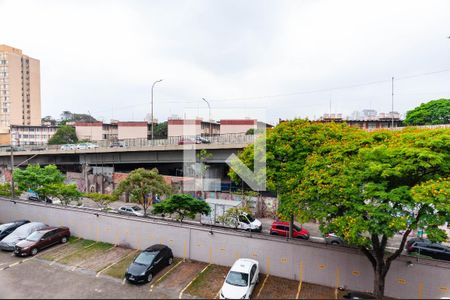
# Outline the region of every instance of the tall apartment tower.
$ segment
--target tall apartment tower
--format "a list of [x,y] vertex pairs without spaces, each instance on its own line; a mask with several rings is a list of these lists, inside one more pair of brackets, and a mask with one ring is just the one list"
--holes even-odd
[[0,134],[9,133],[10,125],[32,125],[36,126],[41,125],[41,110],[40,87],[40,61],[23,54],[22,50],[5,45],[0,45]]

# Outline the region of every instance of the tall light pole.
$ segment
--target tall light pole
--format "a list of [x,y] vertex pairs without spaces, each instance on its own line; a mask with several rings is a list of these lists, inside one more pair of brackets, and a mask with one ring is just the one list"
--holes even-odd
[[392,123],[391,127],[394,128],[394,77],[392,77],[392,96],[391,111]]
[[210,103],[204,98],[202,98],[203,101],[207,103],[209,111],[209,122],[210,126],[208,127],[210,127],[209,131],[210,137],[210,141],[212,138],[212,131],[211,116],[211,110]]
[[154,87],[157,83],[162,81],[162,79],[153,82],[151,90],[151,135],[152,143],[153,145],[154,135],[154,120],[153,103],[153,93]]

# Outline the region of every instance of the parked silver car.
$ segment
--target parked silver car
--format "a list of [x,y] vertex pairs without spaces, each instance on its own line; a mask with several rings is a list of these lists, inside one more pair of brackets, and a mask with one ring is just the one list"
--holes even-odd
[[36,231],[44,229],[48,227],[49,226],[45,224],[40,222],[32,222],[21,226],[15,230],[1,241],[0,244],[0,249],[6,251],[14,251],[16,244],[22,240],[26,239],[28,236]]
[[138,206],[124,205],[126,206],[123,206],[118,209],[118,213],[127,215],[143,217],[144,215],[143,210]]

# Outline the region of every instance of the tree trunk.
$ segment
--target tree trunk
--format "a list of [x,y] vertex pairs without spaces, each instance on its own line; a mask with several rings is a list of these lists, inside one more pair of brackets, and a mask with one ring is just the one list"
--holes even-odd
[[380,300],[383,299],[384,295],[385,283],[385,277],[387,273],[385,269],[387,267],[383,264],[382,266],[378,265],[374,271],[374,286],[373,293],[376,299]]

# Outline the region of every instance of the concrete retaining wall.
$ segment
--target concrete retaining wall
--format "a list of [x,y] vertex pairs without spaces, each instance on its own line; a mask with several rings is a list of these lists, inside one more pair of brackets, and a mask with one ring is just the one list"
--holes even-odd
[[[372,291],[373,272],[368,260],[355,249],[331,246],[303,241],[287,241],[259,235],[220,230],[214,230],[212,235],[207,227],[197,226],[150,220],[139,220],[111,214],[98,213],[91,211],[18,201],[14,202],[0,198],[0,219],[2,223],[16,219],[29,219],[33,221],[41,221],[54,226],[69,226],[74,235],[84,238],[117,244],[125,244],[138,249],[142,249],[156,243],[163,243],[169,245],[176,256],[189,258],[195,260],[230,266],[238,257],[248,257],[260,261],[262,272],[286,278],[334,287],[339,286],[354,290]],[[393,263],[386,282],[386,295],[398,298],[439,298],[445,296],[450,297],[450,263],[422,259],[418,263],[414,258],[402,257]],[[407,266],[410,261],[414,266]]]

